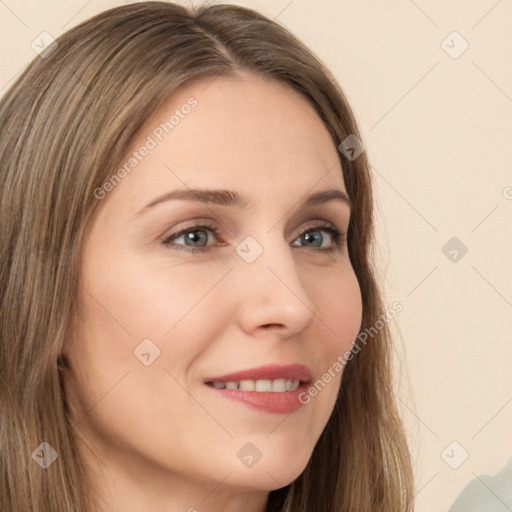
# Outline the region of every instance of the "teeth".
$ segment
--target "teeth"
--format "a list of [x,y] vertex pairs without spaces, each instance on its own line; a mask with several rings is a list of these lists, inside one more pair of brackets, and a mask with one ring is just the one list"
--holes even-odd
[[[300,381],[296,380],[289,380],[289,390],[292,391],[296,390],[299,387]],[[287,382],[287,386],[288,388],[288,384]]]
[[263,379],[259,380],[243,380],[238,382],[234,381],[226,382],[214,382],[210,383],[214,388],[221,389],[249,391],[264,392],[283,392],[294,391],[299,388],[300,382],[298,379],[280,379],[272,380]]
[[276,392],[283,392],[287,391],[286,386],[286,379],[277,379],[273,381],[268,381],[271,382],[272,387],[271,391]]
[[238,389],[244,391],[255,391],[255,383],[258,381],[248,380],[243,380],[238,383]]
[[255,381],[255,390],[259,392],[272,392],[273,388],[273,384],[271,380],[259,380]]

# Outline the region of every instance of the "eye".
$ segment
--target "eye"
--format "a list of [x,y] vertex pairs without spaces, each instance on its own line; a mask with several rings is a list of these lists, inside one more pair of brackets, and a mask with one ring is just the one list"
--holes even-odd
[[[337,228],[330,224],[322,224],[324,225],[319,225],[308,227],[301,234],[297,240],[305,241],[305,245],[301,245],[301,247],[314,248],[320,248],[324,251],[332,251],[337,249],[339,250],[345,241],[345,234],[340,232]],[[327,246],[322,248],[322,243],[326,237],[320,234],[323,232],[329,233],[327,239],[331,238],[331,242]],[[297,246],[294,242],[292,245]]]
[[[220,231],[217,225],[206,223],[185,228],[176,233],[169,236],[162,240],[162,244],[166,247],[179,250],[183,250],[194,253],[204,253],[212,249],[213,244],[208,245],[208,232],[213,233],[216,239]],[[346,234],[341,232],[331,224],[324,224],[320,225],[307,226],[292,244],[295,247],[302,247],[310,249],[318,249],[323,252],[330,252],[342,249],[346,239]],[[176,243],[182,237],[184,244]],[[326,239],[328,242],[327,246],[322,245]],[[297,245],[297,241],[301,241],[301,245]]]
[[[219,232],[219,229],[216,225],[206,223],[199,225],[194,225],[180,231],[166,238],[162,243],[167,247],[180,250],[184,250],[195,253],[202,252],[206,252],[210,247],[206,246],[205,242],[208,240],[208,236],[204,233],[210,232],[217,236]],[[186,244],[184,245],[176,244],[175,241],[183,237]],[[185,245],[190,241],[191,245]]]

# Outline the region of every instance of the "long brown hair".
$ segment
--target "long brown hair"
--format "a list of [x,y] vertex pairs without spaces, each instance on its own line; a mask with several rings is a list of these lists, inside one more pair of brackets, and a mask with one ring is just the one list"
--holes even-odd
[[[99,202],[93,192],[111,177],[139,130],[170,93],[191,80],[236,75],[240,70],[284,82],[311,102],[337,146],[350,134],[360,137],[351,109],[331,73],[304,45],[279,24],[250,9],[222,4],[187,9],[171,3],[144,2],[108,10],[66,32],[44,56],[35,58],[0,101],[0,173],[1,187],[0,264],[1,337],[0,346],[0,511],[90,512],[93,500],[69,416],[58,360],[75,307],[81,244],[87,222]],[[270,493],[267,512],[357,511],[362,512],[413,510],[411,465],[403,428],[393,400],[390,363],[390,334],[385,324],[346,365],[337,404],[304,472],[292,484]],[[372,268],[373,214],[371,177],[365,152],[354,160],[339,153],[345,184],[353,205],[348,237],[349,254],[364,298],[362,328],[373,326],[383,314],[383,303]],[[45,470],[35,463],[30,454],[44,441],[57,451],[58,459]]]

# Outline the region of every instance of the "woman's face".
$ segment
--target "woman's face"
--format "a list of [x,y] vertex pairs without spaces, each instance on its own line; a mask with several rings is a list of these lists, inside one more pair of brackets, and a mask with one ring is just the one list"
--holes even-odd
[[[338,358],[348,350],[359,332],[362,310],[360,291],[342,235],[337,239],[328,227],[347,233],[350,211],[337,150],[321,120],[304,99],[284,85],[252,76],[197,82],[178,91],[147,123],[121,164],[109,183],[96,192],[100,204],[88,227],[83,246],[76,339],[64,351],[73,369],[64,382],[77,428],[109,473],[148,487],[179,482],[183,490],[194,483],[210,490],[222,480],[224,489],[271,490],[287,485],[301,474],[334,407],[341,379]],[[341,198],[305,203],[313,193],[337,190]],[[194,197],[189,195],[191,189],[231,191]],[[309,396],[306,390],[321,379],[316,396]],[[169,193],[186,193],[180,198],[166,197]],[[321,376],[330,370],[330,379]]]

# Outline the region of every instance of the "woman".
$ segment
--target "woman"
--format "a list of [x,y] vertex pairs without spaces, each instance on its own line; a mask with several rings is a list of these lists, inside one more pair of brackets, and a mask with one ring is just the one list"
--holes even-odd
[[390,341],[370,256],[372,236],[372,200],[369,167],[351,110],[332,76],[312,53],[280,25],[253,11],[228,4],[189,9],[169,3],[147,2],[109,10],[70,30],[30,65],[0,102],[2,196],[1,255],[2,306],[0,455],[2,511],[134,511],[385,511],[412,510],[411,468],[403,430],[393,400],[389,365]]

